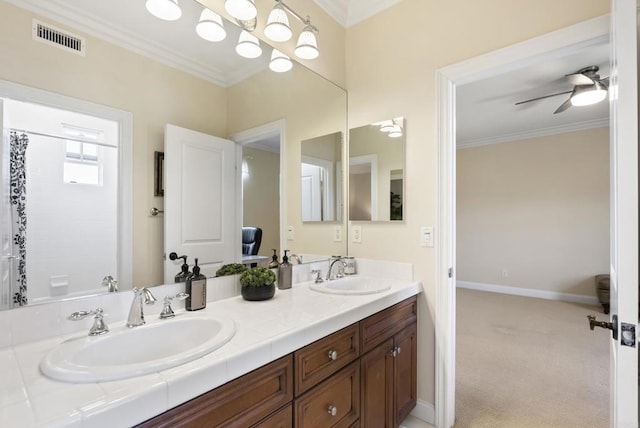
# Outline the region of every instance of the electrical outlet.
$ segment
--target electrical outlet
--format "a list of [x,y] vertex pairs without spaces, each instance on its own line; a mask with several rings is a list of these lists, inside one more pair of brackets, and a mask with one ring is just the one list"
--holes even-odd
[[287,229],[287,240],[291,241],[294,240],[294,227],[292,226],[288,226]]
[[334,239],[333,237],[334,242],[341,242],[342,240],[342,226],[338,225],[334,227]]
[[421,227],[420,232],[420,245],[423,247],[433,247],[434,245],[433,232],[433,227]]
[[353,225],[351,229],[352,229],[352,242],[355,243],[362,243],[362,230],[361,225]]

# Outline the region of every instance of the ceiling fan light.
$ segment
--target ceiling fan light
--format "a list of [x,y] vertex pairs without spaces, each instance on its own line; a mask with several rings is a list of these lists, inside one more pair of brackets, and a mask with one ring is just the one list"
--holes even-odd
[[586,106],[598,103],[604,100],[607,96],[607,89],[603,85],[598,82],[594,83],[596,84],[585,86],[577,86],[571,96],[571,104],[574,106]]
[[292,31],[289,24],[288,17],[286,12],[279,2],[272,10],[269,15],[267,23],[264,29],[264,33],[266,37],[275,42],[284,42],[289,40],[292,36]]
[[225,8],[228,13],[233,17],[240,20],[251,20],[257,16],[257,9],[255,5],[254,0],[225,0]]
[[151,14],[160,19],[170,21],[174,21],[180,18],[182,14],[182,12],[178,4],[178,0],[146,0],[146,8]]
[[292,69],[293,65],[292,61],[288,56],[277,50],[273,49],[269,66],[270,69],[275,72],[286,72]]
[[299,58],[308,60],[317,58],[319,55],[319,51],[317,46],[317,42],[314,30],[310,25],[307,25],[299,36],[296,48],[295,48],[294,52]]
[[218,42],[224,40],[226,37],[226,32],[224,28],[221,16],[207,8],[202,11],[198,24],[196,26],[196,31],[199,36],[207,41]]
[[238,43],[236,46],[236,51],[240,56],[251,59],[259,57],[262,53],[262,50],[260,46],[259,41],[256,37],[246,31],[243,30],[240,35]]

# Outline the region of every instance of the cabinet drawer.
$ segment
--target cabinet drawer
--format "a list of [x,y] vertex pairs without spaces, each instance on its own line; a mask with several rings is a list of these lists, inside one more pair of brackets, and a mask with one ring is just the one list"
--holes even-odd
[[294,401],[294,428],[327,428],[332,427],[345,428],[349,427],[359,419],[360,409],[360,367],[359,360],[354,362],[304,395]]
[[285,407],[252,427],[253,428],[291,428],[293,423],[293,411],[292,404],[290,404]]
[[417,318],[417,298],[414,296],[371,316],[360,322],[361,352],[364,354],[409,325],[416,322]]
[[141,427],[228,427],[251,426],[291,401],[293,397],[293,358],[289,355],[202,395],[182,405],[168,411],[138,426]]
[[299,396],[320,382],[358,358],[359,354],[359,329],[356,323],[311,344],[295,352],[294,361],[296,377],[295,384],[295,395]]

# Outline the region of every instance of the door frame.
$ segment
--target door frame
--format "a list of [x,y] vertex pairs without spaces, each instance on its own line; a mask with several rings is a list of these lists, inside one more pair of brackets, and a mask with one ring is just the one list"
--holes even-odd
[[437,223],[440,234],[436,264],[436,302],[435,325],[436,342],[435,369],[435,425],[440,428],[452,427],[455,419],[455,394],[456,286],[455,256],[456,244],[456,181],[456,86],[525,67],[544,58],[551,58],[563,55],[572,49],[578,50],[608,40],[610,19],[608,14],[442,68],[436,71],[436,100],[439,179],[438,194],[438,214]]
[[[242,158],[242,146],[249,144],[274,135],[279,135],[280,141],[280,149],[279,194],[279,222],[280,232],[279,241],[280,249],[287,248],[286,228],[287,220],[287,196],[285,185],[287,183],[286,152],[286,119],[281,119],[269,123],[231,134],[228,138],[233,141],[238,145],[237,156],[238,160]],[[241,190],[237,192],[236,205],[239,221],[239,231],[243,225],[242,186],[242,177],[240,172],[237,176],[236,188]]]
[[133,142],[133,114],[130,112],[72,97],[0,79],[0,96],[23,102],[45,106],[92,116],[118,123],[119,142],[118,151],[118,187],[117,230],[118,237],[117,250],[117,277],[121,290],[133,288]]

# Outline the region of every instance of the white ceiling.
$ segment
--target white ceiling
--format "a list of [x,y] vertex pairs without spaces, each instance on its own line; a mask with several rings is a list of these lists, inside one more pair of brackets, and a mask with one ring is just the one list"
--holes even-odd
[[552,58],[547,58],[513,71],[457,87],[457,127],[458,147],[466,147],[518,140],[608,125],[609,110],[608,103],[604,101],[595,105],[583,107],[572,107],[562,113],[552,114],[570,95],[562,95],[517,106],[514,103],[532,98],[569,90],[573,87],[564,76],[587,66],[596,65],[600,67],[599,73],[601,78],[609,76],[609,44],[605,42],[578,51],[556,52]]
[[358,23],[398,3],[403,0],[313,0],[322,8],[334,19],[344,27],[349,27]]

